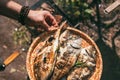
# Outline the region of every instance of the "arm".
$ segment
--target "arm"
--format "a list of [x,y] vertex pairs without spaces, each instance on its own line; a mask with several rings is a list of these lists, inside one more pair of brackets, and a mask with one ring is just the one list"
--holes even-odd
[[[39,26],[45,29],[46,30],[50,31],[51,30],[56,29],[57,23],[54,17],[47,11],[38,11],[30,10],[28,14],[26,20],[25,18],[25,23],[26,25],[35,26]],[[20,13],[22,6],[19,4],[13,1],[9,0],[0,0],[0,14],[16,20],[18,20],[18,17]]]
[[13,19],[18,20],[18,16],[22,7],[22,6],[12,1],[8,0],[0,0],[0,14],[8,17]]

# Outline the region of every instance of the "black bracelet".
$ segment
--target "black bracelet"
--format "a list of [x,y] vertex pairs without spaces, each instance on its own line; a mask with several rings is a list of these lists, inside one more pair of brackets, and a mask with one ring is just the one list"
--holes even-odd
[[21,9],[20,13],[18,17],[18,21],[23,25],[25,25],[25,19],[27,18],[28,12],[29,14],[30,8],[27,6],[23,6]]

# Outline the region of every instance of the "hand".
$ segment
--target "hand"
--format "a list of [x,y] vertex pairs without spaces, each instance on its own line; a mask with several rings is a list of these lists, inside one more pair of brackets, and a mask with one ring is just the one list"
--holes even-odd
[[29,15],[28,13],[28,17],[25,21],[26,24],[32,26],[39,26],[39,27],[44,29],[48,31],[54,30],[57,29],[58,24],[57,23],[57,22],[54,17],[49,13],[51,12],[45,11],[38,11],[30,10]]

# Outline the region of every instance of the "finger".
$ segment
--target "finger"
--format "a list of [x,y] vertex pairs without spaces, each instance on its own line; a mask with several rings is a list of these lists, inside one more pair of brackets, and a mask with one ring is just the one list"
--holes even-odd
[[47,21],[43,21],[43,24],[42,25],[44,29],[48,31],[50,26],[45,22]]
[[52,23],[52,27],[53,26],[57,27],[58,25],[57,21],[54,19]]
[[50,13],[48,17],[50,18],[46,20],[51,20],[48,22],[51,22],[51,26],[58,26],[56,19],[55,19]]
[[49,31],[57,30],[59,28],[57,27],[51,26],[49,29],[48,27]]

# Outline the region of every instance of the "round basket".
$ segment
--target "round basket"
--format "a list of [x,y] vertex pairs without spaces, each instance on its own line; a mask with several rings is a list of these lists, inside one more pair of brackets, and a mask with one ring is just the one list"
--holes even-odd
[[[97,58],[96,59],[96,66],[94,72],[89,79],[90,80],[100,80],[102,72],[102,68],[103,64],[102,63],[102,59],[101,54],[96,44],[88,35],[81,31],[70,27],[67,28],[67,29],[75,33],[76,34],[81,36],[84,40],[83,42],[82,40],[82,46],[85,47],[90,45],[94,46],[97,52],[96,53]],[[40,48],[43,44],[44,40],[49,36],[55,33],[55,31],[51,31],[53,32],[46,32],[42,34],[34,40],[29,49],[27,54],[26,65],[27,71],[30,78],[30,80],[36,80],[33,68],[33,61],[36,55],[35,51],[34,53],[35,50]]]

